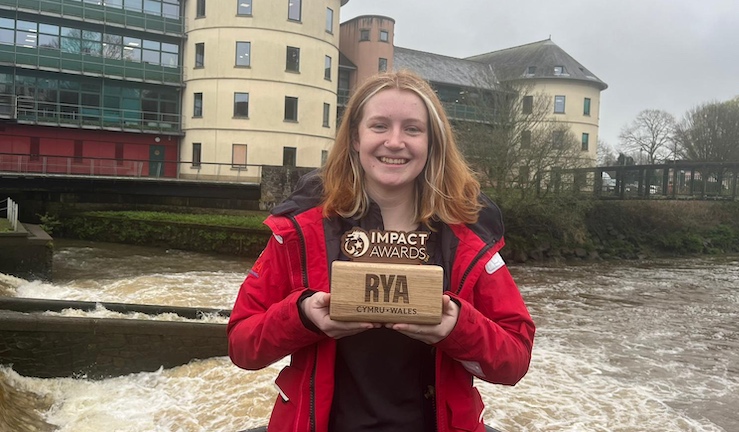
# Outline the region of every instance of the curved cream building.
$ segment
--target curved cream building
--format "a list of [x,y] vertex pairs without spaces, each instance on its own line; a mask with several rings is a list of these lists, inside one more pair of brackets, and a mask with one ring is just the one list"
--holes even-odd
[[532,43],[466,58],[470,60],[491,65],[498,79],[502,82],[520,82],[530,85],[531,94],[545,94],[551,96],[552,108],[551,118],[568,125],[580,142],[581,158],[588,160],[590,165],[595,165],[598,139],[600,100],[600,93],[608,87],[606,83],[602,81],[586,68],[554,43],[551,39]]
[[335,136],[339,50],[339,8],[349,0],[286,0],[222,2],[218,0],[195,0],[186,2],[187,32],[183,62],[182,118],[184,137],[182,141],[180,176],[184,178],[259,179],[259,165],[320,166]]

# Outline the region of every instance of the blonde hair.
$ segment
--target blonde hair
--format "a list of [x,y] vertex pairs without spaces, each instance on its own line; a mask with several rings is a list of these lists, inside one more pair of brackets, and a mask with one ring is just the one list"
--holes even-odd
[[426,81],[414,73],[407,71],[400,71],[392,73],[382,73],[369,78],[355,91],[348,103],[341,122],[334,145],[321,172],[324,190],[322,198],[324,216],[337,214],[343,217],[360,218],[368,212],[369,199],[364,186],[364,172],[357,152],[352,145],[358,138],[358,131],[366,102],[380,92],[389,89],[411,91],[422,99],[428,112],[429,148],[427,161],[422,173],[416,178],[415,197],[416,222],[427,225],[433,220],[439,220],[448,224],[476,222],[481,205],[478,199],[480,186],[457,146],[450,123],[437,95]]

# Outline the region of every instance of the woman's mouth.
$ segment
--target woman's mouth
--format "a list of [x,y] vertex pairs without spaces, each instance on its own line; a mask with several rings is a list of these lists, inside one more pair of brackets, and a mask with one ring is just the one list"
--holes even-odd
[[408,159],[394,158],[385,157],[381,157],[380,156],[379,161],[385,164],[396,165],[402,165],[408,163]]

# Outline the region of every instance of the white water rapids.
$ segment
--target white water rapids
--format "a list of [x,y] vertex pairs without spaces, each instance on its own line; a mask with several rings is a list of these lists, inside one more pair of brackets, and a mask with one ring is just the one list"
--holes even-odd
[[[517,386],[506,387],[477,382],[486,405],[485,422],[503,431],[738,431],[739,423],[739,256],[541,266],[515,266],[511,268],[538,327],[530,373]],[[20,376],[9,367],[0,367],[0,431],[12,426],[11,432],[42,430],[70,432],[126,431],[235,431],[266,424],[276,392],[272,382],[287,359],[261,371],[249,372],[235,368],[226,357],[193,362],[182,367],[97,381],[80,378],[43,379]],[[235,258],[131,246],[56,240],[54,283],[30,282],[0,274],[0,295],[55,299],[230,308],[251,262]]]

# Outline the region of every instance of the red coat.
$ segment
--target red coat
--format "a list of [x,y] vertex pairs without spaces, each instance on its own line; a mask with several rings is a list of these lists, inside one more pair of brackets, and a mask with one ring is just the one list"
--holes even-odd
[[[281,371],[276,380],[280,393],[275,403],[268,428],[269,432],[327,431],[334,386],[335,340],[306,328],[299,317],[297,300],[307,287],[316,291],[329,291],[328,264],[325,243],[324,220],[319,207],[287,216],[270,216],[265,223],[273,230],[273,236],[243,283],[232,311],[228,328],[230,358],[239,367],[252,370],[260,369],[291,354],[291,363]],[[484,432],[482,420],[483,403],[473,383],[473,375],[488,382],[514,385],[526,374],[529,365],[535,328],[515,283],[497,252],[503,245],[502,237],[484,240],[486,227],[445,226],[447,236],[454,244],[454,257],[448,294],[458,300],[460,311],[456,326],[445,339],[436,344],[435,370],[437,422],[439,432],[454,431]]]

